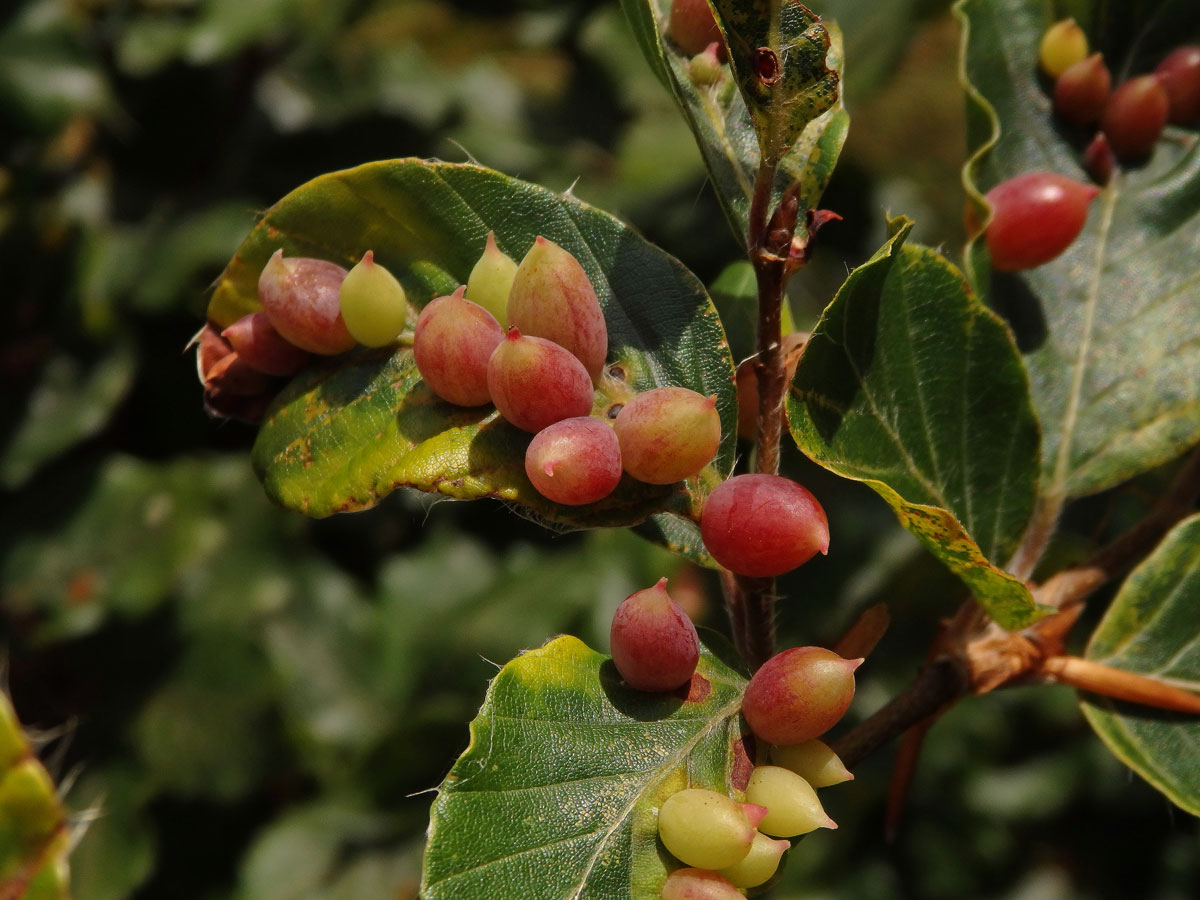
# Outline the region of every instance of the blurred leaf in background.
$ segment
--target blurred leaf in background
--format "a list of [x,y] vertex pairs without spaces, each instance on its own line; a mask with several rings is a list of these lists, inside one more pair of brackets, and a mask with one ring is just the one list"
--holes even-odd
[[[711,284],[738,256],[685,123],[639,53],[616,3],[243,0],[23,0],[0,10],[0,270],[7,276],[0,326],[0,640],[18,713],[32,727],[68,727],[71,739],[53,777],[79,773],[65,800],[81,837],[71,856],[77,900],[409,899],[416,892],[431,789],[460,754],[489,679],[508,658],[568,631],[603,653],[612,612],[623,597],[667,574],[702,623],[725,629],[713,579],[624,531],[553,535],[496,503],[432,503],[402,490],[376,510],[312,523],[270,506],[248,466],[253,430],[206,420],[186,345],[201,323],[211,284],[261,211],[312,176],[375,159],[422,155],[479,162],[613,210]],[[935,730],[895,853],[882,843],[879,824],[889,761],[882,753],[828,800],[841,830],[805,840],[774,892],[780,898],[1140,897],[1167,900],[1196,896],[1196,823],[1172,818],[1151,788],[1125,781],[1062,691],[1018,692],[962,705]],[[957,34],[942,3],[835,0],[813,8],[838,20],[844,33],[850,138],[825,202],[847,218],[823,232],[819,252],[792,290],[798,326],[811,326],[847,273],[878,245],[884,206],[916,216],[922,241],[955,241],[961,204],[962,97],[954,75]],[[790,450],[784,467],[826,501],[836,552],[781,581],[781,642],[833,641],[866,604],[888,600],[895,622],[863,680],[853,717],[878,708],[922,660],[931,624],[961,590],[868,489],[824,473]],[[1162,475],[1067,515],[1080,535],[1136,514]],[[1097,835],[1101,818],[1129,826]]]

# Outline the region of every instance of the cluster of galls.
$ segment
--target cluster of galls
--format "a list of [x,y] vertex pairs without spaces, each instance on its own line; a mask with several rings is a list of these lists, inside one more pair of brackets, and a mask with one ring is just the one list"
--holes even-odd
[[1136,161],[1149,155],[1168,122],[1183,126],[1194,125],[1200,117],[1200,46],[1180,46],[1165,57],[1152,72],[1131,77],[1113,89],[1112,76],[1100,53],[1089,54],[1088,37],[1073,19],[1062,20],[1048,29],[1039,45],[1039,61],[1043,71],[1053,83],[1052,91],[1055,114],[1090,140],[1083,155],[1084,166],[1098,183],[1106,185],[1119,161]]
[[[413,350],[417,368],[432,391],[446,401],[467,407],[493,403],[507,422],[535,435],[527,448],[524,471],[537,491],[552,501],[567,505],[585,505],[605,498],[617,487],[623,472],[644,483],[671,484],[698,474],[716,456],[722,435],[715,395],[708,397],[682,387],[662,387],[638,394],[593,418],[595,384],[602,380],[608,349],[607,329],[600,303],[584,269],[568,251],[540,236],[518,265],[498,250],[492,238],[468,284],[451,296],[435,299],[421,313],[415,329]],[[489,301],[487,308],[466,298],[479,296]]]
[[322,259],[299,257],[285,258],[279,249],[266,264],[258,280],[258,294],[263,310],[243,316],[221,332],[210,323],[199,334],[198,368],[210,413],[257,422],[284,379],[299,372],[315,356],[331,356],[347,352],[359,344],[379,348],[395,341],[409,318],[409,307],[403,287],[385,267],[376,263],[370,250],[351,270]]
[[[715,399],[678,386],[645,391],[607,409],[615,421],[592,417],[596,384],[603,376],[608,344],[606,321],[593,286],[573,254],[540,236],[519,265],[498,249],[493,233],[464,287],[428,303],[416,320],[413,336],[414,361],[428,388],[441,399],[466,408],[494,404],[506,421],[535,435],[526,452],[525,468],[532,485],[549,500],[568,505],[592,504],[613,492],[624,473],[651,484],[671,484],[696,475],[716,456],[722,435]],[[260,417],[282,378],[297,373],[314,354],[337,355],[360,345],[379,348],[395,342],[410,318],[404,287],[368,252],[350,272],[327,260],[300,257],[286,258],[278,250],[261,273],[257,290],[264,311],[247,315],[219,334],[211,325],[201,334],[200,372],[210,410],[254,421]]]
[[[1161,61],[1153,72],[1132,77],[1113,89],[1111,76],[1100,53],[1089,54],[1088,38],[1072,18],[1051,25],[1038,45],[1041,70],[1051,80],[1055,115],[1081,137],[1083,166],[1098,185],[1108,184],[1119,161],[1132,162],[1146,157],[1152,150],[1168,122],[1188,127],[1200,119],[1200,46],[1179,47]],[[998,184],[985,195],[994,215],[985,236],[993,267],[999,271],[1016,271],[1037,267],[1057,257],[1073,243],[1086,223],[1089,207],[1099,188],[1056,173],[1035,170]]]
[[[742,897],[741,889],[762,885],[773,877],[792,838],[820,828],[836,828],[819,801],[815,789],[846,781],[852,776],[829,747],[817,739],[841,719],[854,696],[854,672],[863,660],[848,660],[820,647],[797,647],[773,656],[752,677],[743,696],[742,714],[749,729],[761,743],[758,751],[772,763],[753,768],[741,800],[706,788],[686,788],[670,796],[658,810],[658,833],[664,847],[686,867],[672,872],[663,888],[662,900],[731,900]],[[665,577],[656,586],[629,595],[614,615],[611,632],[611,659],[624,681],[635,689],[651,692],[672,691],[689,685],[699,659],[697,632],[687,615],[667,594]]]
[[[466,408],[494,404],[505,421],[534,435],[526,450],[524,468],[533,488],[554,502],[572,506],[595,503],[612,493],[624,474],[645,484],[668,485],[695,476],[716,457],[723,434],[715,398],[676,385],[653,389],[606,406],[596,403],[596,383],[604,379],[609,336],[602,308],[586,272],[570,252],[539,236],[519,264],[500,251],[492,233],[465,286],[429,302],[417,317],[412,339],[415,364],[427,387],[440,399]],[[360,345],[380,348],[396,342],[411,316],[401,283],[368,252],[351,271],[319,258],[285,257],[277,250],[259,276],[258,294],[264,310],[245,316],[220,333],[210,326],[201,333],[199,363],[210,409],[253,420],[259,417],[280,381],[303,367],[313,355],[337,355]],[[775,475],[741,475],[723,482],[708,497],[701,512],[701,531],[706,548],[720,564],[741,575],[768,577],[785,573],[828,549],[828,527],[822,507],[804,487]]]

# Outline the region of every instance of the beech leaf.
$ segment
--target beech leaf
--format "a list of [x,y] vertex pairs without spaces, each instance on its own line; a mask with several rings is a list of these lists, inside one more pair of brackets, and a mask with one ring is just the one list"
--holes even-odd
[[584,507],[560,506],[538,495],[524,474],[524,453],[531,436],[501,420],[493,407],[460,408],[436,398],[423,382],[404,343],[374,351],[362,349],[314,363],[294,379],[276,399],[260,429],[251,457],[270,497],[287,507],[316,517],[371,507],[397,487],[411,487],[460,499],[498,498],[545,522],[574,527],[633,525],[666,510],[692,518],[709,485],[731,470],[736,441],[736,406],[732,361],[718,316],[701,284],[686,268],[612,217],[573,198],[476,166],[407,159],[373,163],[319,177],[292,192],[270,209],[240,247],[218,284],[209,308],[209,318],[220,326],[258,308],[257,279],[270,254],[282,247],[286,256],[316,256],[349,267],[369,249],[402,283],[416,307],[465,283],[492,230],[501,249],[519,261],[540,234],[571,251],[588,273],[604,310],[609,335],[608,376],[598,385],[593,415],[613,414],[623,395],[663,385],[679,385],[716,397],[724,434],[718,458],[699,476],[679,485],[649,486],[626,477],[611,497]]
[[804,351],[785,404],[792,434],[802,452],[837,474],[865,482],[887,501],[907,529],[964,581],[995,620],[1009,629],[1024,627],[1040,616],[1026,586],[1001,568],[1025,529],[1033,508],[1037,478],[1038,429],[1029,400],[1027,380],[1009,330],[971,294],[958,270],[932,249],[904,244],[912,223],[896,219],[892,237],[874,257],[851,274],[823,314]]
[[[1159,546],[1126,580],[1091,639],[1085,655],[1091,660],[1158,679],[1165,683],[1200,693],[1200,514],[1178,524]],[[1196,777],[1196,748],[1200,740],[1200,719],[1087,694],[1083,696],[1083,712],[1111,751],[1182,809],[1200,817],[1200,785]]]
[[[1043,427],[1042,490],[1052,501],[1099,492],[1170,460],[1200,439],[1200,310],[1196,303],[1200,276],[1200,145],[1195,130],[1170,126],[1146,161],[1125,165],[1095,200],[1082,234],[1062,255],[1046,264],[1023,272],[990,278],[982,240],[967,251],[974,285],[1014,326],[1026,360],[1034,404]],[[973,153],[964,170],[964,180],[978,204],[981,193],[999,182],[1027,171],[1048,170],[1087,182],[1081,163],[1084,135],[1074,135],[1057,120],[1039,74],[1037,56],[1041,33],[1061,15],[1050,0],[963,0],[955,7],[965,26],[963,76],[968,93],[968,141]],[[1119,54],[1106,53],[1106,63],[1117,73],[1136,46],[1164,40],[1163,52],[1179,42],[1181,35],[1200,33],[1200,6],[1188,0],[1135,4],[1112,16],[1112,34],[1090,34],[1097,47],[1118,42]],[[1149,68],[1156,59],[1136,60]]]
[[524,900],[638,900],[659,895],[669,869],[677,866],[657,841],[656,810],[668,796],[686,787],[705,787],[727,793],[748,778],[750,763],[741,744],[738,714],[746,680],[705,648],[688,693],[643,693],[624,686],[609,658],[564,635],[509,662],[495,677],[471,729],[471,743],[446,778],[433,805],[421,892],[422,900],[452,900],[475,896],[520,897]]

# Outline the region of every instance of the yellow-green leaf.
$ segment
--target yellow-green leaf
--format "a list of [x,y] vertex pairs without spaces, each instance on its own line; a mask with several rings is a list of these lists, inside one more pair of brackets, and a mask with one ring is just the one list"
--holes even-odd
[[51,777],[35,756],[7,696],[0,691],[0,897],[22,898],[26,900],[67,900],[69,893],[66,855],[68,839],[66,816]]

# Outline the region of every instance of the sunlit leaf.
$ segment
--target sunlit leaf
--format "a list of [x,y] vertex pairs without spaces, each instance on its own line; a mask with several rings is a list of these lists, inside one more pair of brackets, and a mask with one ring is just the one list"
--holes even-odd
[[542,900],[571,897],[587,900],[636,900],[659,895],[669,863],[657,840],[656,808],[667,796],[691,784],[729,792],[739,757],[738,711],[745,681],[706,650],[687,699],[670,694],[646,694],[625,687],[608,659],[567,635],[514,659],[496,676],[471,731],[471,744],[448,775],[433,806],[421,897],[431,900],[487,895]]

